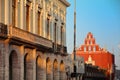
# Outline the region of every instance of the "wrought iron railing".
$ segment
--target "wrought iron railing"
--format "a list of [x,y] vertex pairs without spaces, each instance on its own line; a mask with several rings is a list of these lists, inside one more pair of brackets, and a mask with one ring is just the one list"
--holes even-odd
[[55,52],[56,54],[56,52],[60,54],[67,54],[67,47],[57,44],[53,43],[54,54]]

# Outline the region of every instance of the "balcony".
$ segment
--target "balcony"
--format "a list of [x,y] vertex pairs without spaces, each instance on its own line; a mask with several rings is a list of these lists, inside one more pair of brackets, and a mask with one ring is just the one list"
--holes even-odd
[[11,38],[20,40],[20,39],[29,43],[33,43],[35,45],[40,45],[44,47],[51,48],[52,48],[52,41],[37,35],[29,32],[16,27],[10,26],[9,29],[9,35]]
[[29,45],[33,44],[31,45],[38,47],[38,49],[41,48],[43,48],[43,50],[48,49],[52,49],[53,47],[52,41],[45,38],[37,35],[29,32],[16,27],[10,26],[8,26],[4,24],[0,23],[0,38],[3,39],[8,39],[6,38],[12,39],[10,40],[14,43],[17,42],[15,43],[20,44],[20,41],[23,45],[24,43],[27,44],[31,44]]
[[53,43],[53,47],[54,51],[55,54],[66,55],[67,55],[67,47],[57,44]]
[[3,38],[1,39],[6,38],[7,38],[7,25],[0,23],[0,38]]

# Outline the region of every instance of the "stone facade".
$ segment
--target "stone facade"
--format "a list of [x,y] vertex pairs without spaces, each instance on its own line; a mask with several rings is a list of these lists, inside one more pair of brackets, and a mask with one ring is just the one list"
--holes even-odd
[[70,4],[65,0],[0,0],[0,80],[66,80],[67,76],[66,75],[66,63],[67,65],[66,57],[67,53],[66,40],[66,9]]

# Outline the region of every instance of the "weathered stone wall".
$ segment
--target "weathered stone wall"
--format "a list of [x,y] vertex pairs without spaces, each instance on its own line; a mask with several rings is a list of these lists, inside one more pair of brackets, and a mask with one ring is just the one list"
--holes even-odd
[[[39,51],[38,51],[35,49],[27,48],[23,45],[17,45],[9,44],[9,42],[2,42],[5,44],[0,44],[0,75],[0,80],[65,80],[66,77],[65,68],[66,61],[64,60],[66,60],[64,56],[59,55],[55,55],[52,53],[47,53],[46,51],[46,53]],[[47,62],[48,57],[49,59]],[[49,65],[46,64],[49,63]],[[62,69],[61,67],[62,64]],[[47,70],[48,68],[48,72]],[[6,66],[3,66],[4,65]]]

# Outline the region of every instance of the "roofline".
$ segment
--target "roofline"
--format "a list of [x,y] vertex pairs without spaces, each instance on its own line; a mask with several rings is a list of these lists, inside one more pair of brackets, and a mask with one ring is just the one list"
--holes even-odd
[[69,4],[71,3],[67,2],[67,0],[58,0],[60,1],[65,5],[68,7],[71,5]]

